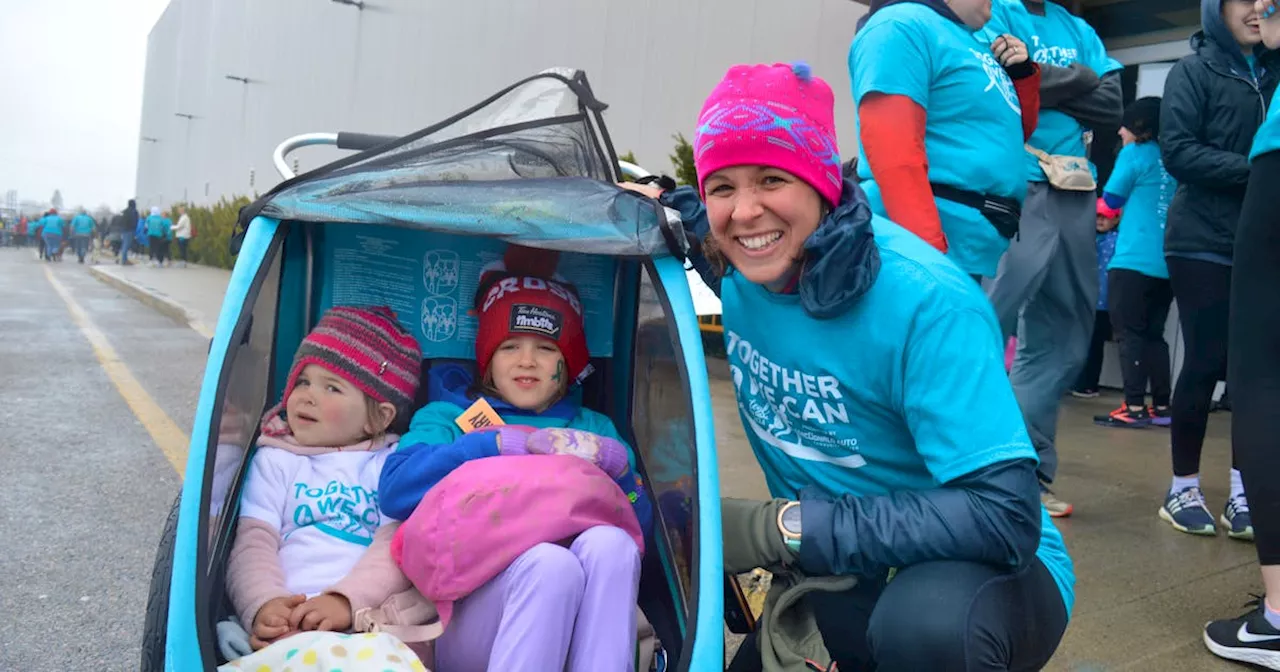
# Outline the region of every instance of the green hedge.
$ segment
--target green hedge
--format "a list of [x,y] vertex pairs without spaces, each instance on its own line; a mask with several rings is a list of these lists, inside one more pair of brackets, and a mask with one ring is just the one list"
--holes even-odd
[[178,218],[177,207],[185,206],[190,217],[195,234],[189,244],[189,255],[192,262],[227,269],[232,269],[235,259],[229,254],[229,243],[240,209],[251,202],[248,197],[238,196],[229,200],[224,197],[211,206],[201,206],[178,203],[170,207],[170,219],[176,223]]

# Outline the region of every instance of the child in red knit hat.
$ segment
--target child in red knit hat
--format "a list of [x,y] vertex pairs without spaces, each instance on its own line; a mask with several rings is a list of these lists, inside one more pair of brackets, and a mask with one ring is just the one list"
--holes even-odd
[[[467,461],[504,455],[569,454],[591,461],[612,477],[632,503],[642,530],[649,529],[653,507],[632,468],[631,452],[608,417],[583,407],[570,391],[590,373],[582,303],[575,289],[554,275],[555,254],[512,247],[497,267],[485,270],[477,294],[476,376],[460,365],[436,366],[428,376],[429,404],[417,411],[399,449],[386,460],[380,483],[379,502],[384,514],[404,521],[431,488]],[[619,527],[595,526],[561,545],[540,543],[519,556],[506,570],[458,602],[434,652],[440,669],[454,671],[526,669],[533,660],[541,670],[631,670],[634,666],[641,551],[633,539]],[[492,425],[475,431],[476,407],[486,405]]]
[[394,531],[377,507],[378,478],[383,464],[398,442],[396,430],[405,423],[418,387],[421,356],[417,340],[403,328],[390,308],[336,307],[327,312],[299,346],[285,386],[283,401],[267,412],[243,490],[236,538],[230,556],[226,579],[229,596],[256,649],[302,630],[345,631],[351,629],[360,610],[375,609],[410,586],[390,557],[390,539]]

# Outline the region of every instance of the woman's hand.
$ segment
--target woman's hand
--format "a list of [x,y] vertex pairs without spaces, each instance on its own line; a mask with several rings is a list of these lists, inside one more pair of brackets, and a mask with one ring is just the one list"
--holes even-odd
[[584,431],[565,428],[550,428],[536,431],[529,436],[527,446],[528,452],[534,454],[555,454],[576,456],[591,462],[599,467],[615,480],[625,473],[629,466],[627,448],[617,440]]
[[344,632],[351,628],[352,618],[350,603],[346,597],[333,593],[326,593],[310,599],[293,609],[289,619],[290,624],[295,631],[323,631]]
[[629,182],[620,182],[616,185],[656,200],[662,195],[663,191],[662,189],[653,184],[640,184]]
[[996,38],[991,45],[992,53],[1002,67],[1007,68],[1025,62],[1029,59],[1029,52],[1024,42],[1015,36],[1008,34],[1003,34]]

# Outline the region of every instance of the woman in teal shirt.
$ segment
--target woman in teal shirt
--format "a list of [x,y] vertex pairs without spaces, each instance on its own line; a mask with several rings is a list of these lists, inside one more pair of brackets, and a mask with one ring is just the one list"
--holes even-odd
[[[1121,212],[1119,232],[1115,253],[1108,265],[1110,316],[1114,333],[1119,342],[1125,401],[1113,412],[1095,417],[1095,423],[1105,426],[1141,428],[1154,424],[1168,426],[1171,388],[1171,372],[1168,345],[1164,338],[1164,330],[1173,296],[1162,248],[1168,208],[1177,185],[1164,169],[1158,143],[1160,98],[1147,97],[1134,101],[1126,110],[1120,133],[1124,145],[1098,204],[1098,213],[1111,218]],[[1150,410],[1145,402],[1148,380],[1151,386],[1153,404]]]
[[[831,658],[843,670],[1032,670],[1045,666],[1065,630],[1074,595],[1074,571],[1061,537],[1039,501],[1034,450],[1003,367],[1001,334],[991,306],[978,285],[949,259],[908,230],[874,214],[859,186],[842,178],[834,131],[834,101],[830,88],[804,66],[734,66],[704,104],[693,145],[699,185],[662,193],[645,185],[627,185],[677,210],[698,246],[690,260],[722,300],[726,349],[742,423],[773,498],[769,501],[724,500],[727,571],[790,566],[811,577],[857,576],[853,589],[804,596]],[[761,670],[761,649],[746,641],[729,670]]]

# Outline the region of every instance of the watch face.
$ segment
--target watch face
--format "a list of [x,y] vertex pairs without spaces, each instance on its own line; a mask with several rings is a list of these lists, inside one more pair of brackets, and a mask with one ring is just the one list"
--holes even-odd
[[801,506],[797,504],[788,507],[783,511],[781,520],[783,526],[788,533],[797,535],[801,534]]

